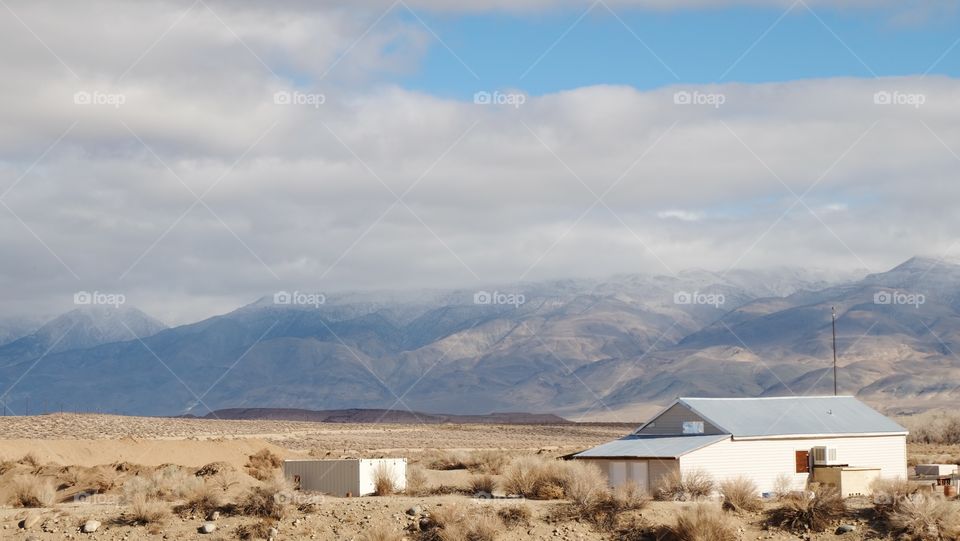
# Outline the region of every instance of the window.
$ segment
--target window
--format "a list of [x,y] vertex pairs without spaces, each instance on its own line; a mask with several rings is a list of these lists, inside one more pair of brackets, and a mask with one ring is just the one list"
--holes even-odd
[[704,421],[685,421],[682,425],[682,430],[683,434],[704,434]]

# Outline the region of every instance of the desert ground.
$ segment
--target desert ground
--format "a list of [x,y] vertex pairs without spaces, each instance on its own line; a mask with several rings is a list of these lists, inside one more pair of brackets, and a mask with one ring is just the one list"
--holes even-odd
[[[690,501],[652,501],[634,494],[594,493],[584,497],[582,486],[591,483],[590,473],[552,459],[627,434],[633,424],[496,425],[326,424],[303,422],[146,418],[100,415],[53,414],[0,419],[0,540],[99,539],[103,540],[242,539],[298,539],[378,541],[427,541],[667,539],[839,539],[836,529],[840,524],[854,527],[843,539],[894,539],[898,536],[879,519],[871,499],[848,500],[846,513],[832,519],[823,532],[771,526],[768,518],[783,502],[765,501],[748,508],[723,511],[719,500],[683,498]],[[356,457],[402,457],[408,459],[408,489],[404,494],[343,498],[297,492],[277,479],[281,459],[307,456],[331,458]],[[554,482],[524,498],[474,498],[475,491],[491,487],[494,494],[505,495],[508,487],[517,486],[517,467],[533,464]],[[960,445],[912,444],[909,453],[925,461],[933,457],[949,461],[960,459]],[[684,513],[723,523],[715,529],[681,530],[676,518]],[[100,523],[93,533],[82,532],[89,520]],[[946,527],[933,533],[949,539]],[[960,507],[950,507],[949,511],[960,516]],[[200,533],[204,525],[213,532]]]

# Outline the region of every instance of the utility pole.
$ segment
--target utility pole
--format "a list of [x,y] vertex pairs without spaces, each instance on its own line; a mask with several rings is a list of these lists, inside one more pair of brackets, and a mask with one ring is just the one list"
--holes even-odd
[[833,360],[833,369],[834,391],[834,396],[837,396],[838,392],[837,385],[837,360],[836,337],[836,312],[835,307],[831,307],[832,315],[832,328]]

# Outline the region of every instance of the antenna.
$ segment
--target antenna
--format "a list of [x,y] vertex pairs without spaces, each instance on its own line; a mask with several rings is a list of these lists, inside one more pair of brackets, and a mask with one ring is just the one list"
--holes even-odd
[[837,396],[837,360],[836,337],[836,312],[835,307],[831,307],[832,317],[832,334],[833,356],[833,369],[834,391],[834,396]]

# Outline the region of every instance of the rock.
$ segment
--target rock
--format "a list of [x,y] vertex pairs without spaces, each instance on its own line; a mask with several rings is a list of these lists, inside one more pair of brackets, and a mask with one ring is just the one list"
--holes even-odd
[[208,521],[203,524],[198,530],[200,534],[208,534],[212,533],[217,530],[217,525],[213,522]]
[[220,516],[220,512],[218,511],[212,511],[207,517],[208,522],[209,521],[214,521],[218,520]]
[[854,525],[844,524],[838,527],[836,531],[836,535],[841,535],[852,532],[856,531],[856,527]]
[[38,514],[32,514],[24,518],[19,524],[20,529],[29,529],[38,524],[42,517]]
[[416,505],[406,510],[406,514],[412,516],[419,515],[422,511],[422,507],[418,505]]
[[96,532],[101,525],[101,522],[96,520],[88,520],[81,528],[82,533],[91,533]]

